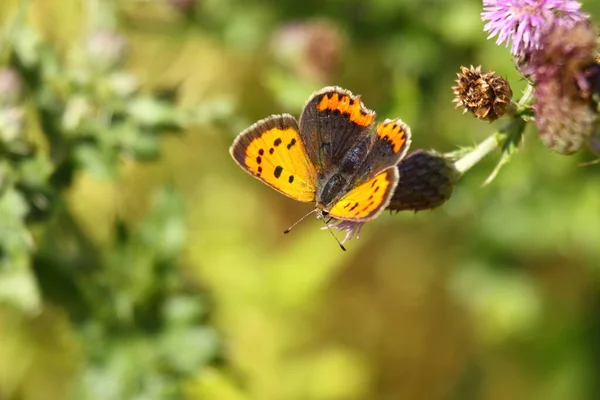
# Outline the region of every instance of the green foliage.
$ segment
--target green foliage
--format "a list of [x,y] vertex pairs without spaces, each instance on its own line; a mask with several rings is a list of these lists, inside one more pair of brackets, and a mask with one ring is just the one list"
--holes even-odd
[[[113,30],[94,30],[82,45],[73,45],[63,54],[29,25],[22,14],[10,22],[0,46],[6,67],[0,72],[3,88],[0,113],[1,162],[0,167],[0,305],[9,305],[19,314],[34,321],[53,304],[59,306],[71,319],[72,329],[76,330],[84,364],[73,385],[75,398],[86,399],[109,398],[181,398],[180,380],[193,375],[220,355],[220,340],[215,330],[206,325],[207,301],[199,290],[189,283],[176,268],[186,240],[185,207],[180,194],[170,186],[157,189],[146,216],[134,226],[119,215],[115,215],[110,244],[100,247],[88,239],[66,204],[67,193],[81,173],[108,181],[117,181],[122,162],[148,162],[159,158],[161,136],[179,131],[192,114],[175,103],[176,96],[164,96],[164,91],[143,90],[136,76],[123,69],[126,49],[125,39]],[[0,396],[10,398],[26,391],[17,377],[0,387]],[[1,373],[8,365],[0,365]]]

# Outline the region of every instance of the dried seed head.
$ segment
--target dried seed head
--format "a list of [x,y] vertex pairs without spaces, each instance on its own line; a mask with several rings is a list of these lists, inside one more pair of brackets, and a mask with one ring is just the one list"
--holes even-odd
[[491,71],[486,73],[481,73],[481,66],[467,68],[461,65],[461,73],[458,73],[457,86],[451,87],[455,95],[454,101],[457,108],[463,107],[465,112],[470,111],[475,117],[492,122],[505,114],[511,102],[512,96],[512,91],[508,82]]
[[416,212],[422,210],[433,209],[442,205],[451,197],[455,184],[460,175],[451,161],[434,151],[416,150],[403,159],[397,166],[400,173],[400,179],[391,201],[388,209],[395,211],[411,210]]

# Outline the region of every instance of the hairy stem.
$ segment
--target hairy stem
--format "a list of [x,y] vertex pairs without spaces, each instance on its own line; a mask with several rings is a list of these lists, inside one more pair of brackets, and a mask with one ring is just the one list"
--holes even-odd
[[487,155],[498,148],[507,135],[502,134],[500,130],[487,138],[479,144],[471,151],[462,157],[453,164],[460,174],[463,174],[480,161]]

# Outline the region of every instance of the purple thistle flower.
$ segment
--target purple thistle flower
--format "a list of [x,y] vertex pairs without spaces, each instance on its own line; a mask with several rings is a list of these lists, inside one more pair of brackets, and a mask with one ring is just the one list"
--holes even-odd
[[542,142],[549,148],[561,154],[571,154],[580,150],[590,141],[598,120],[594,104],[596,81],[600,75],[600,67],[594,60],[597,33],[588,23],[580,23],[570,27],[555,25],[542,36],[540,48],[532,51],[523,67],[535,80],[535,103],[533,107],[536,122]]
[[540,47],[540,39],[546,29],[554,24],[571,26],[577,22],[588,20],[588,15],[580,10],[581,4],[575,0],[483,0],[484,11],[480,14],[483,21],[488,21],[484,27],[484,31],[490,32],[488,39],[497,36],[496,45],[512,42],[511,53],[517,56],[521,56]]

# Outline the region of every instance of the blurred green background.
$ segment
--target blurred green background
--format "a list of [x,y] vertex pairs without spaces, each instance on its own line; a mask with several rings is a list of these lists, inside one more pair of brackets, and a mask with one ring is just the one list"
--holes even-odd
[[[285,111],[297,116],[309,94],[325,85],[340,85],[358,94],[381,119],[399,116],[413,128],[413,147],[446,152],[481,141],[501,125],[477,120],[453,108],[451,87],[461,65],[481,65],[509,79],[517,98],[525,85],[514,69],[507,49],[487,40],[480,17],[481,3],[475,0],[302,0],[40,0],[27,2],[4,0],[0,5],[3,34],[0,63],[19,72],[24,87],[16,109],[23,126],[12,131],[3,124],[0,213],[0,400],[91,399],[329,400],[374,399],[595,399],[600,389],[600,165],[581,167],[592,155],[559,156],[544,148],[530,126],[521,150],[490,185],[481,186],[498,159],[494,154],[461,177],[449,202],[433,212],[385,214],[364,226],[360,239],[348,242],[343,253],[316,220],[307,220],[286,236],[281,232],[311,208],[283,196],[244,173],[229,156],[228,147],[239,132],[260,118]],[[600,2],[582,1],[596,25],[600,20]]]

